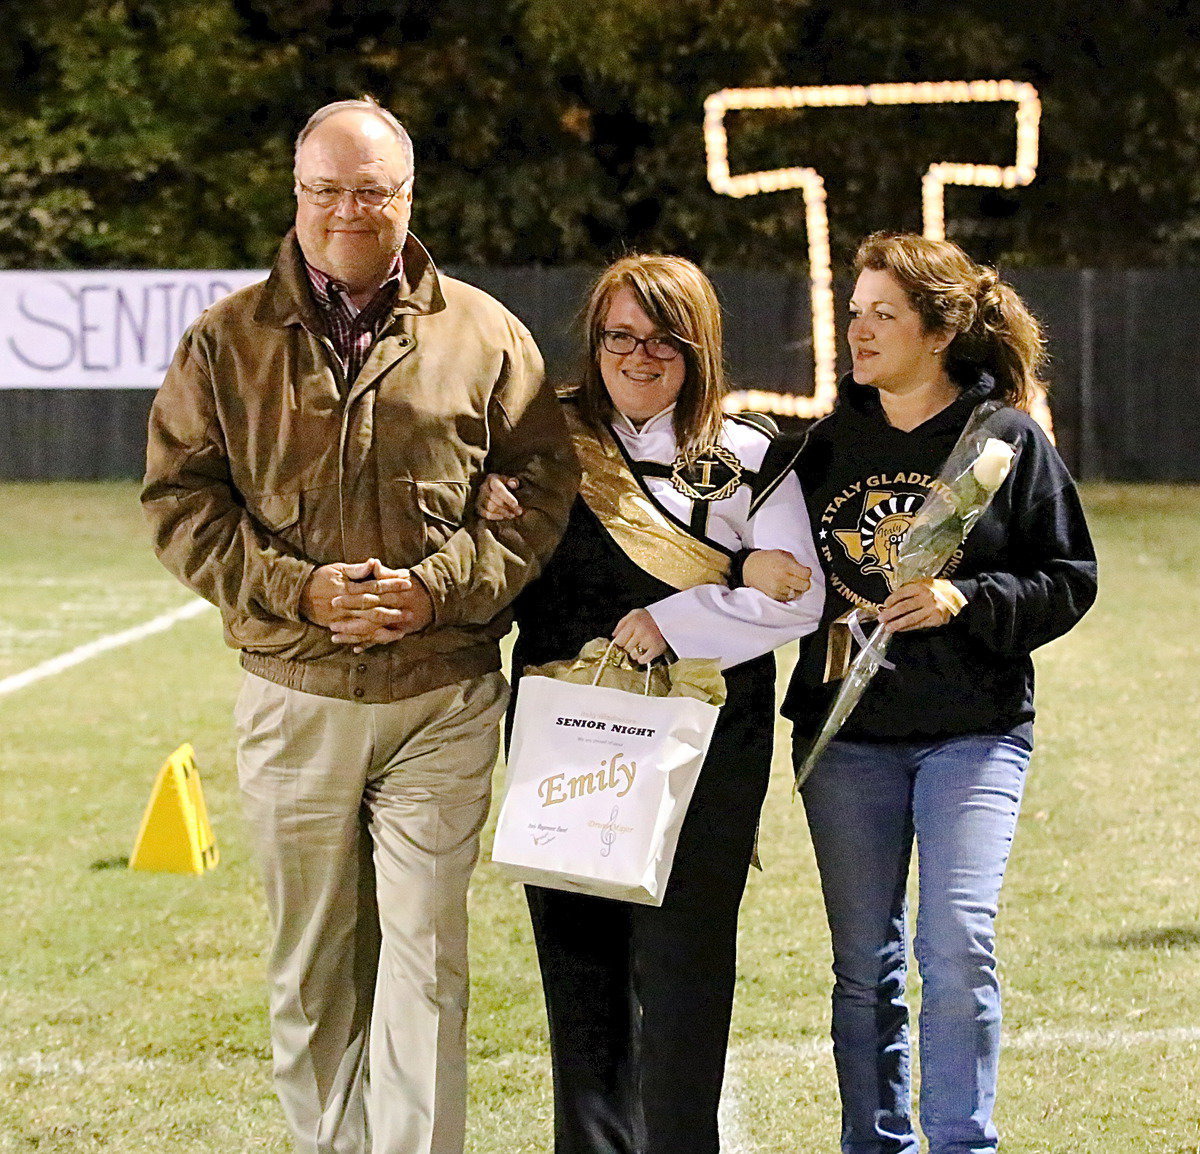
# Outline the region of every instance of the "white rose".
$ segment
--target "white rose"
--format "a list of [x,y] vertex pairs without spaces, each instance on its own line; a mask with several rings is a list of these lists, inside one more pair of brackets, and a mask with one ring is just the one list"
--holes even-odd
[[1004,441],[990,437],[985,443],[978,457],[972,465],[972,472],[976,481],[985,489],[991,492],[997,490],[1009,473],[1015,454],[1014,449]]

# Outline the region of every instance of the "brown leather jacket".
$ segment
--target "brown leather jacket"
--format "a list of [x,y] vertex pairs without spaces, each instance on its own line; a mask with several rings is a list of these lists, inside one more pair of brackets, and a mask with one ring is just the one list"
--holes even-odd
[[[297,240],[289,234],[269,279],[230,295],[209,308],[186,333],[152,407],[143,500],[159,558],[183,583],[221,608],[227,644],[240,649],[246,670],[302,691],[370,703],[401,699],[500,668],[498,642],[511,625],[506,607],[549,556],[564,529],[579,474],[558,402],[544,382],[542,360],[526,328],[496,301],[469,285],[438,274],[423,247],[410,235],[403,253],[404,279],[392,317],[355,381],[346,383],[315,306]],[[357,655],[299,615],[299,594],[316,565],[372,558],[412,571],[430,591],[436,615],[430,627]],[[474,515],[474,492],[488,470],[521,476],[522,518],[489,523]]]

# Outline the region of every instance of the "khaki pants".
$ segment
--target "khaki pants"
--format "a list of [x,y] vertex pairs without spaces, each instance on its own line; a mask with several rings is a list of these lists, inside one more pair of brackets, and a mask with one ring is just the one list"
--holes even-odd
[[239,781],[265,883],[274,937],[268,967],[275,1082],[299,1154],[461,1154],[465,1128],[465,1026],[468,990],[466,893],[487,811],[507,686],[498,673],[387,704],[363,704],[305,694],[247,674],[236,707]]

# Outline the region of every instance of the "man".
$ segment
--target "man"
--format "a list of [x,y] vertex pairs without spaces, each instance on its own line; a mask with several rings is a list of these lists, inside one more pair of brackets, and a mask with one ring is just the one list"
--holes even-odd
[[[465,1128],[466,888],[477,854],[506,696],[497,647],[510,622],[503,610],[557,544],[578,479],[565,427],[531,337],[515,318],[484,293],[440,274],[408,230],[413,188],[412,144],[395,117],[370,100],[339,102],[316,111],[296,141],[296,222],[268,279],[214,304],[185,335],[152,409],[144,501],[161,561],[187,585],[216,604],[247,674],[236,707],[239,781],[264,874],[274,937],[268,966],[276,1087],[301,1154],[458,1154]],[[474,491],[487,470],[520,475],[526,516],[500,526],[474,517]]]

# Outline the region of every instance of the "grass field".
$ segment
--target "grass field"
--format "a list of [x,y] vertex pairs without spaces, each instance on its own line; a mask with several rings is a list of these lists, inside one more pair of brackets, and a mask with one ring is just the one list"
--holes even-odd
[[[238,809],[229,712],[239,674],[234,657],[222,647],[215,612],[0,697],[0,826],[4,868],[0,880],[0,1153],[192,1154],[214,1150],[282,1154],[289,1148],[270,1086],[262,960],[266,918]],[[1001,926],[1007,1033],[999,1115],[1006,1154],[1200,1154],[1200,791],[1196,791],[1200,648],[1200,488],[1104,486],[1085,493],[1103,564],[1101,603],[1074,633],[1039,654],[1039,743],[1004,899]],[[837,1104],[827,1045],[828,954],[801,808],[790,803],[783,730],[761,841],[767,871],[752,878],[745,907],[727,1115],[730,1154],[836,1151]],[[148,553],[132,485],[0,485],[0,679],[188,600]],[[550,1150],[550,1095],[540,997],[522,895],[484,863],[473,891],[472,1103],[469,1148],[475,1154]],[[194,743],[222,856],[221,867],[201,880],[131,872],[123,868],[156,769],[184,739]]]

